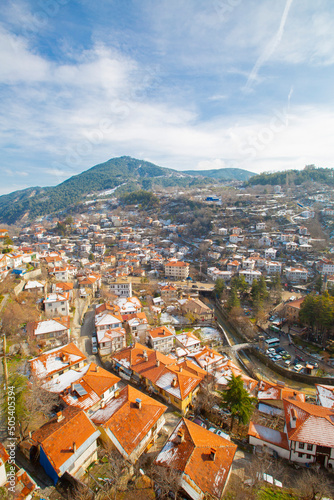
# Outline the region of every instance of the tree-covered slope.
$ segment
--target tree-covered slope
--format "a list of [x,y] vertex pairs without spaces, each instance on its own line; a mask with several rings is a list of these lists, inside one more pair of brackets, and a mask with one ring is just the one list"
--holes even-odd
[[[123,193],[129,192],[140,189],[151,190],[158,186],[165,187],[178,186],[182,187],[201,186],[215,182],[209,172],[207,176],[205,171],[196,172],[192,175],[188,173],[158,166],[146,161],[136,159],[126,156],[111,159],[104,163],[99,164],[77,175],[71,177],[57,186],[44,188],[38,187],[15,192],[4,196],[0,196],[0,222],[11,224],[21,220],[23,216],[32,218],[64,210],[87,199],[87,195],[117,188]],[[223,180],[223,177],[217,177],[217,180]],[[238,169],[222,169],[226,170],[233,170],[238,171]]]
[[196,176],[202,176],[211,178],[219,180],[229,180],[246,181],[256,174],[255,173],[243,169],[235,168],[220,168],[222,169],[202,170],[190,170],[183,172],[189,175]]
[[334,168],[318,168],[313,165],[308,165],[302,170],[289,170],[270,173],[263,173],[250,178],[248,182],[249,185],[282,185],[291,184],[299,185],[305,182],[316,182],[329,185],[334,185]]

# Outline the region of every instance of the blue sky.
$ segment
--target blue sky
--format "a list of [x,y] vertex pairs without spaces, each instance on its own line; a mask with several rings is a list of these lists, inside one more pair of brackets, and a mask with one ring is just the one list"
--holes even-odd
[[127,155],[179,170],[233,167],[243,168],[256,172],[301,168],[310,163],[323,167],[333,167],[334,88],[334,2],[330,0],[127,0],[43,0],[18,1],[6,1],[0,13],[0,142],[1,146],[0,195],[31,186],[54,185],[112,157]]

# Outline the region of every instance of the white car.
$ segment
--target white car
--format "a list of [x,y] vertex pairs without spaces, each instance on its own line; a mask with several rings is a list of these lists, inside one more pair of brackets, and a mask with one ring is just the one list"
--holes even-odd
[[97,345],[97,341],[96,337],[92,337],[92,354],[97,354],[98,350]]

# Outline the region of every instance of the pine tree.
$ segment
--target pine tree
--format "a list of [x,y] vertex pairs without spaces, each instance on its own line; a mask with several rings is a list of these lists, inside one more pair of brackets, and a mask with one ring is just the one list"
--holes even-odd
[[222,399],[220,406],[223,407],[227,406],[231,412],[231,430],[232,432],[235,418],[237,419],[239,423],[247,424],[249,422],[254,410],[254,406],[256,402],[256,398],[252,397],[244,387],[241,375],[235,376],[232,372],[232,377],[225,391],[220,392],[218,391]]

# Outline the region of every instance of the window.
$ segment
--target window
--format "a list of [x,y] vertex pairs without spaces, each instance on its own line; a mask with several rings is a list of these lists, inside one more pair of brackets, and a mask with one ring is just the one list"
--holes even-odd
[[313,445],[312,444],[308,444],[307,446],[307,450],[310,451],[314,450],[313,449]]
[[312,457],[312,455],[308,454],[306,456],[307,459],[311,459]]
[[303,458],[304,454],[302,453],[298,453],[298,457],[301,458]]
[[299,449],[304,449],[305,443],[299,443],[298,447],[299,445]]

